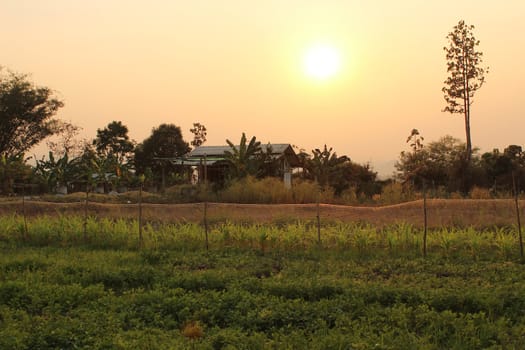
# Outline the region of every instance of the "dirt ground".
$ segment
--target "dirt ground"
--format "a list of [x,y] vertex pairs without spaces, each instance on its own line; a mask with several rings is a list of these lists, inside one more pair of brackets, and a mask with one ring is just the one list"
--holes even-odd
[[[505,199],[483,200],[458,199],[458,200],[433,199],[427,201],[428,227],[461,226],[486,227],[516,225],[516,210],[514,201]],[[207,203],[208,219],[210,223],[226,221],[256,223],[305,221],[316,220],[317,204],[272,204],[266,205],[254,204]],[[408,223],[421,228],[424,221],[422,200],[395,205],[372,207],[366,207],[320,204],[319,209],[321,221],[361,222],[379,226],[401,223]],[[27,216],[56,215],[84,215],[84,204],[80,202],[74,203],[55,203],[39,201],[25,201],[18,200],[0,202],[0,215],[23,214],[24,210]],[[191,204],[143,204],[142,210],[144,220],[170,222],[203,222],[204,203],[193,203]],[[138,204],[122,204],[90,203],[88,209],[89,215],[98,217],[121,218],[138,218]],[[521,217],[525,215],[525,201],[520,201]]]

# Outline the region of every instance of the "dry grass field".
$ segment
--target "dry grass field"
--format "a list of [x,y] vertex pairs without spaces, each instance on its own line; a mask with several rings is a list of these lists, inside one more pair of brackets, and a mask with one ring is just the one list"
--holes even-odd
[[[516,225],[516,212],[513,200],[507,199],[489,199],[485,200],[463,199],[428,199],[428,227],[458,226],[463,227],[471,226],[479,228]],[[248,204],[208,203],[208,218],[211,223],[224,221],[254,223],[286,222],[298,220],[303,221],[315,220],[317,212],[317,204]],[[367,207],[320,204],[320,216],[322,221],[362,222],[377,226],[383,226],[401,223],[407,223],[420,228],[423,224],[423,202],[420,200],[396,205]],[[178,204],[161,204],[143,203],[143,219],[151,221],[176,222],[202,222],[204,203]],[[27,216],[84,215],[84,203],[79,201],[67,203],[26,200],[24,205]],[[138,204],[122,204],[89,202],[89,215],[98,217],[119,218],[138,218]],[[0,215],[23,214],[23,205],[21,200],[0,201]],[[525,217],[525,201],[520,201],[521,215]]]

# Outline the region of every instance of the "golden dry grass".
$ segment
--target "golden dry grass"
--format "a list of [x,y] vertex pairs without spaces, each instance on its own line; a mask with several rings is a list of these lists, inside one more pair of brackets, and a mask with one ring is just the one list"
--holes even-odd
[[[486,227],[512,225],[516,224],[516,213],[513,199],[499,199],[477,200],[471,199],[428,199],[428,227],[462,226]],[[316,204],[250,204],[208,203],[208,217],[210,222],[224,221],[257,223],[286,222],[296,220],[307,221],[316,219],[317,209]],[[320,216],[323,221],[362,222],[378,226],[382,226],[400,223],[408,223],[420,228],[423,224],[423,202],[419,200],[395,205],[372,207],[364,207],[320,204]],[[202,222],[204,203],[178,204],[158,204],[144,203],[143,208],[143,219],[152,221],[175,222]],[[84,206],[82,202],[64,203],[56,203],[40,201],[25,201],[25,209],[28,216],[53,215],[84,215]],[[138,218],[138,204],[89,203],[89,215],[98,217],[119,218]],[[0,215],[23,214],[22,200],[0,202]],[[520,201],[521,215],[525,218],[525,201]]]

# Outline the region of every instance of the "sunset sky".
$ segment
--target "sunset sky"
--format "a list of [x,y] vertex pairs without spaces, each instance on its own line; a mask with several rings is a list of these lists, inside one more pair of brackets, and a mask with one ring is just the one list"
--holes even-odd
[[[238,142],[243,131],[263,142],[291,143],[309,151],[325,144],[359,163],[370,162],[375,169],[388,176],[393,169],[385,165],[397,159],[400,152],[407,149],[405,141],[412,128],[417,128],[427,142],[448,134],[465,140],[462,116],[441,112],[445,105],[441,89],[447,74],[443,47],[447,45],[446,36],[460,19],[476,26],[475,35],[481,42],[479,49],[484,52],[484,65],[491,67],[485,84],[476,94],[472,112],[472,140],[483,152],[513,144],[525,145],[524,95],[525,69],[525,0],[452,0],[432,1],[410,0],[390,1],[314,0],[147,0],[0,0],[0,65],[20,73],[30,73],[32,81],[55,89],[66,104],[57,116],[83,128],[83,136],[90,139],[112,120],[119,120],[129,127],[131,137],[139,143],[150,134],[152,128],[164,123],[173,123],[181,127],[188,142],[193,122],[200,122],[208,128],[208,145],[222,145],[228,139]],[[304,61],[307,50],[315,45],[325,45],[338,51],[341,69],[331,77],[321,80],[305,74]]]

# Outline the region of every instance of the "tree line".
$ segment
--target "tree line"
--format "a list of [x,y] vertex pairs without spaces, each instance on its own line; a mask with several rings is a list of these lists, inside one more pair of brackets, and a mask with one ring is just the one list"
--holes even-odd
[[460,140],[448,135],[424,145],[424,139],[417,129],[413,129],[407,140],[411,150],[401,152],[395,166],[397,171],[396,176],[403,184],[421,192],[424,186],[442,193],[464,192],[465,194],[475,187],[487,189],[495,195],[499,193],[508,193],[521,184],[525,184],[525,153],[520,145],[509,145],[501,151],[496,148],[489,152],[480,153],[478,148],[473,147],[470,161],[465,168],[464,160],[466,144]]
[[[139,143],[129,138],[127,126],[120,121],[113,121],[97,131],[96,137],[91,140],[78,140],[79,127],[55,118],[56,112],[65,105],[50,88],[35,85],[27,75],[4,70],[0,68],[0,169],[1,193],[11,193],[19,182],[35,184],[41,192],[63,192],[67,189],[79,190],[78,186],[99,186],[105,193],[123,186],[136,187],[141,184],[154,188],[162,188],[188,182],[191,170],[167,159],[182,158],[193,148],[206,142],[207,131],[205,126],[195,122],[190,130],[194,139],[189,143],[183,139],[180,127],[168,122],[152,129],[151,135]],[[428,187],[443,193],[459,192],[466,194],[474,187],[488,188],[494,193],[507,191],[525,181],[525,155],[520,145],[510,145],[501,151],[497,149],[482,154],[473,146],[470,130],[471,112],[475,92],[483,86],[488,68],[482,65],[482,52],[478,50],[479,42],[473,35],[474,27],[461,20],[447,36],[448,44],[444,49],[449,76],[444,82],[443,92],[446,105],[443,111],[462,115],[465,122],[466,143],[448,135],[425,145],[418,129],[413,129],[407,140],[411,150],[401,152],[391,179],[381,182],[369,164],[356,164],[347,155],[340,156],[328,145],[308,151],[297,149],[300,167],[293,176],[304,181],[315,181],[320,187],[329,189],[336,197],[350,191],[359,196],[371,197],[382,192],[382,186],[394,182],[401,183],[405,191],[421,191]],[[275,160],[268,147],[263,147],[254,135],[249,141],[243,132],[238,146],[226,139],[230,149],[224,154],[227,161],[226,181],[219,186],[226,186],[233,181],[249,176],[260,178],[277,175]],[[36,160],[35,167],[28,164],[27,151],[46,139],[49,152],[47,156]]]
[[[207,131],[205,126],[195,122],[191,130],[194,139],[189,143],[185,141],[179,126],[166,123],[152,129],[151,135],[139,143],[129,138],[129,128],[120,121],[112,121],[106,126],[97,130],[96,136],[92,140],[78,139],[80,128],[70,123],[55,118],[57,111],[64,105],[49,88],[37,86],[29,80],[28,76],[4,70],[0,76],[0,132],[2,136],[0,147],[1,162],[0,167],[1,193],[8,194],[15,191],[17,184],[34,184],[39,192],[64,193],[68,191],[84,191],[87,186],[98,187],[105,192],[116,190],[120,187],[136,187],[142,182],[152,190],[189,182],[191,169],[166,160],[184,157],[193,147],[197,147],[206,142]],[[369,165],[360,165],[352,162],[348,156],[340,156],[325,146],[310,153],[300,150],[301,169],[296,176],[306,180],[317,181],[321,187],[331,187],[336,195],[353,187],[357,192],[371,195],[379,190],[374,185],[377,175]],[[224,154],[228,164],[226,177],[228,181],[220,185],[227,186],[229,182],[249,176],[260,178],[279,175],[277,165],[269,147],[263,148],[254,136],[248,141],[244,132],[238,145],[226,140],[231,149]],[[28,162],[27,152],[34,146],[46,139],[49,152],[32,166]]]

